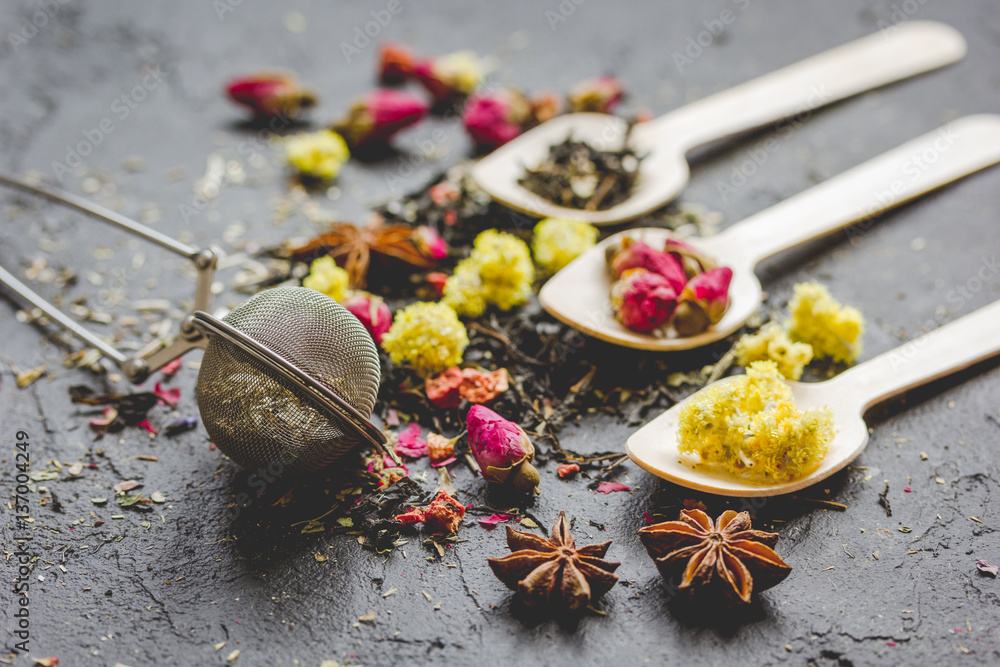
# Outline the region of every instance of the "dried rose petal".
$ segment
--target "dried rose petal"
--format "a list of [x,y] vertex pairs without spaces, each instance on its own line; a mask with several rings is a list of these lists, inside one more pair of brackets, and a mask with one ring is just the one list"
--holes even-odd
[[102,411],[103,415],[102,418],[94,418],[89,420],[90,427],[96,431],[105,431],[115,420],[118,416],[118,411],[114,408],[110,406],[104,406]]
[[249,109],[259,116],[268,117],[284,116],[295,120],[302,110],[314,106],[317,101],[315,94],[310,90],[300,85],[293,74],[278,72],[262,72],[239,77],[229,82],[226,89],[228,96],[235,102]]
[[136,488],[142,485],[141,483],[135,480],[127,480],[114,485],[113,490],[119,493],[124,493],[131,490]]
[[386,42],[380,47],[378,67],[380,82],[387,84],[398,84],[403,82],[412,74],[415,58],[413,52],[406,46],[390,42]]
[[609,262],[615,277],[621,277],[626,270],[641,268],[660,275],[665,279],[676,294],[680,294],[687,282],[687,277],[681,264],[672,254],[654,249],[644,242],[626,237],[622,242],[620,247],[613,249]]
[[159,371],[165,376],[170,377],[176,374],[176,373],[180,368],[182,364],[182,358],[178,358],[163,366]]
[[677,305],[677,294],[666,279],[660,275],[641,268],[627,270],[611,290],[612,305],[618,319],[625,327],[638,332],[649,332],[666,324],[673,314]]
[[456,439],[449,439],[440,434],[432,432],[428,434],[427,438],[428,456],[432,463],[444,460],[452,456],[454,452],[454,446]]
[[569,107],[571,112],[587,112],[610,113],[623,97],[623,91],[620,81],[615,76],[601,76],[582,81],[572,88],[568,96]]
[[372,295],[366,292],[356,292],[347,298],[342,305],[359,320],[370,334],[377,345],[381,345],[382,337],[390,329],[392,322],[392,314],[387,304],[380,297]]
[[686,336],[695,335],[704,331],[710,326],[719,322],[728,309],[730,301],[728,293],[733,271],[727,267],[718,267],[704,272],[691,279],[683,290],[672,323],[679,335]]
[[398,455],[416,459],[428,454],[428,445],[426,440],[422,436],[422,432],[419,425],[415,423],[410,423],[407,427],[400,432],[396,443],[393,448],[394,452]]
[[469,368],[462,370],[463,380],[458,390],[461,397],[473,403],[480,404],[490,402],[509,388],[508,375],[506,369],[502,368],[491,372],[485,372],[474,369]]
[[346,116],[336,121],[331,125],[331,129],[340,134],[351,147],[386,141],[397,132],[418,122],[425,116],[428,110],[427,105],[417,97],[400,91],[381,89],[372,92],[353,103]]
[[443,298],[444,288],[448,278],[447,274],[440,272],[432,272],[425,275],[425,280],[435,291],[438,299]]
[[531,119],[531,107],[527,99],[518,92],[510,90],[498,90],[493,92],[476,95],[470,98],[463,109],[462,121],[465,128],[478,147],[492,150],[508,142],[522,133],[526,125]]
[[979,560],[975,563],[978,570],[984,573],[992,575],[993,577],[997,577],[1000,572],[1000,568],[994,565],[989,564],[986,560]]
[[489,517],[483,517],[479,519],[480,526],[481,525],[488,528],[492,528],[501,523],[509,521],[514,516],[507,514],[498,514],[494,513]]
[[148,418],[139,422],[135,425],[147,431],[153,435],[157,435],[157,432]]
[[447,369],[438,375],[425,380],[425,393],[430,401],[441,408],[450,408],[457,407],[461,400],[459,389],[463,382],[464,377],[461,369],[456,366]]
[[466,507],[459,502],[445,491],[441,489],[427,508],[412,508],[406,512],[395,517],[399,521],[405,525],[422,522],[426,523],[427,527],[431,529],[449,533],[456,532],[466,511]]
[[179,388],[164,389],[159,381],[157,382],[152,393],[156,395],[162,402],[172,407],[176,406],[180,399],[181,393]]
[[412,508],[404,513],[400,514],[395,517],[395,520],[399,522],[403,525],[409,525],[417,523],[421,523],[425,521],[426,517],[425,510],[418,508]]
[[566,478],[571,476],[580,471],[580,467],[577,463],[568,464],[560,465],[557,469],[557,473],[560,478]]
[[613,482],[600,482],[597,487],[597,491],[606,494],[613,492],[626,491],[630,491],[632,487],[624,484]]
[[487,481],[502,484],[509,480],[517,488],[523,490],[533,490],[537,493],[537,487],[540,479],[537,471],[530,463],[534,456],[534,448],[526,433],[518,424],[505,419],[493,411],[481,405],[473,405],[467,416],[468,441],[471,453],[481,468],[481,474]]

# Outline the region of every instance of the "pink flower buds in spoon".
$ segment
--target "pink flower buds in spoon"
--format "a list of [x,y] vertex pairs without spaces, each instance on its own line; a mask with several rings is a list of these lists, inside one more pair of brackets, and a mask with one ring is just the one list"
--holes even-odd
[[334,122],[330,128],[343,136],[351,147],[377,142],[384,142],[397,132],[418,122],[426,115],[428,108],[424,102],[411,94],[392,90],[380,89],[370,93],[365,97],[355,101],[345,117]]
[[727,292],[733,275],[730,267],[718,267],[704,272],[691,279],[683,290],[672,323],[677,333],[683,336],[695,335],[704,331],[710,326],[719,322],[729,308],[730,300]]
[[342,305],[357,318],[368,331],[377,345],[381,345],[383,335],[388,331],[392,324],[392,314],[389,307],[380,297],[364,292],[357,292],[346,298]]
[[570,92],[568,98],[569,107],[571,112],[586,112],[611,113],[623,96],[623,90],[620,82],[615,76],[601,76],[582,81],[573,87]]
[[481,468],[481,474],[487,481],[498,484],[510,483],[519,490],[539,492],[537,487],[540,481],[539,472],[530,464],[534,457],[534,448],[526,433],[518,424],[505,419],[490,409],[478,404],[472,406],[467,416],[468,441],[471,453]]
[[670,237],[666,241],[664,247],[665,251],[680,262],[688,279],[692,278],[701,273],[717,266],[717,261],[701,253],[683,241],[674,237]]
[[314,106],[318,102],[315,93],[311,90],[300,85],[293,74],[279,72],[260,72],[236,78],[229,82],[226,89],[228,96],[235,102],[253,111],[255,115],[263,117],[276,117],[283,116],[293,120],[299,116],[301,110]]
[[635,268],[626,271],[612,289],[611,295],[612,305],[619,320],[624,326],[634,331],[647,332],[657,329],[669,321],[677,306],[677,292],[663,276],[643,268]]
[[626,237],[619,247],[610,246],[608,250],[609,255],[608,260],[614,275],[620,278],[626,270],[640,268],[658,274],[665,279],[676,295],[682,291],[688,280],[680,261],[672,255],[666,252],[656,250],[644,242]]

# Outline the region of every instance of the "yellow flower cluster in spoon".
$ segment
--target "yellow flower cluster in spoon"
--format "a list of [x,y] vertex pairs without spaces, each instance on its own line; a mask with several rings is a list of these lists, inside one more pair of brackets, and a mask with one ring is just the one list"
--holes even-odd
[[681,410],[678,434],[678,448],[681,453],[692,455],[702,464],[756,483],[779,483],[799,478],[815,470],[825,456],[835,433],[832,411],[827,406],[801,411],[794,403],[791,391],[779,372],[776,364],[770,360],[751,363],[746,373],[709,386],[692,396]]

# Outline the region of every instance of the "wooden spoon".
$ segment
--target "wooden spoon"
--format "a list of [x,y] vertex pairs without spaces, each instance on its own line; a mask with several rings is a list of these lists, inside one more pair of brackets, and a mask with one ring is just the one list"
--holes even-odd
[[[720,323],[693,337],[668,337],[629,331],[614,317],[610,300],[611,279],[605,262],[605,247],[626,235],[644,240],[653,247],[660,247],[671,232],[659,228],[634,229],[614,235],[574,260],[545,284],[539,294],[539,301],[552,316],[588,335],[626,347],[656,351],[678,351],[710,344],[738,330],[762,303],[762,288],[753,270],[760,261],[779,252],[859,221],[870,223],[873,216],[1000,161],[1000,116],[984,114],[964,117],[875,158],[738,223],[712,237],[684,240],[734,273],[730,289],[731,305]],[[855,229],[857,234],[864,234],[864,224]]]
[[758,485],[724,474],[714,474],[682,459],[677,447],[678,415],[688,399],[674,406],[633,434],[627,441],[626,451],[632,460],[647,471],[682,486],[720,495],[746,497],[779,495],[795,491],[819,482],[845,467],[863,451],[868,441],[868,429],[862,416],[871,407],[905,391],[970,366],[1000,353],[1000,300],[846,371],[830,380],[814,383],[789,382],[795,402],[802,410],[826,405],[832,408],[837,433],[819,469],[800,479],[774,485]]
[[805,114],[836,101],[956,62],[964,56],[967,44],[958,32],[945,24],[927,21],[911,21],[894,29],[867,36],[680,108],[635,127],[629,140],[643,158],[635,191],[628,200],[609,209],[591,212],[558,206],[529,192],[517,183],[527,166],[536,166],[547,156],[550,147],[571,136],[601,150],[620,150],[625,138],[628,123],[620,117],[593,113],[576,113],[557,117],[521,135],[479,161],[471,173],[480,186],[497,201],[539,217],[561,217],[587,221],[597,225],[612,224],[632,219],[666,204],[681,192],[690,178],[686,153],[701,145],[794,116]]

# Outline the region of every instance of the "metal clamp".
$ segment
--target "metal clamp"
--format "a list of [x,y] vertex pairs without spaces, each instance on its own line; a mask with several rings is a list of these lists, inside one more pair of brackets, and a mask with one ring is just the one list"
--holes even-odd
[[184,244],[118,213],[69,193],[28,182],[20,178],[0,172],[0,183],[66,206],[111,224],[184,257],[192,261],[197,273],[194,308],[181,324],[179,335],[171,344],[131,356],[125,354],[109,344],[95,333],[69,317],[6,270],[0,266],[0,282],[26,303],[37,308],[54,321],[114,362],[130,382],[140,384],[152,373],[194,348],[205,348],[208,342],[205,333],[195,324],[194,312],[208,310],[210,306],[212,280],[217,263],[218,251],[211,247],[201,249]]

